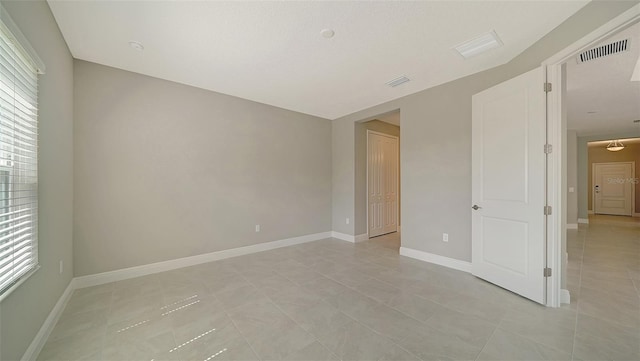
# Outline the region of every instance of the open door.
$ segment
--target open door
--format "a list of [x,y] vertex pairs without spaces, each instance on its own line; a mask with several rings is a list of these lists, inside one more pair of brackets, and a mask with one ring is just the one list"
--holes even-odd
[[472,274],[539,303],[544,303],[546,287],[544,272],[545,266],[545,174],[546,108],[543,69],[538,68],[474,95],[472,102]]

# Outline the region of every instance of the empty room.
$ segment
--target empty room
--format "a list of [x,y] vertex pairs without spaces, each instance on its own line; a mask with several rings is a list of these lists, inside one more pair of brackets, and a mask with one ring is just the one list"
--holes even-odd
[[0,0],[0,360],[520,360],[640,360],[640,1],[220,1]]

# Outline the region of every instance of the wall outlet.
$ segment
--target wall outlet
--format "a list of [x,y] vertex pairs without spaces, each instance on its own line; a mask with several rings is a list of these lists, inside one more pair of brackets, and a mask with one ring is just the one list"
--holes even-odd
[[258,224],[256,225],[255,226],[255,232],[260,232],[260,225]]
[[346,218],[346,224],[350,224],[350,218]]
[[61,259],[59,262],[59,274],[62,274],[63,272],[63,262]]
[[447,242],[449,241],[449,237],[448,233],[443,233],[442,240],[443,242]]
[[573,193],[575,191],[574,187],[569,187],[569,193]]

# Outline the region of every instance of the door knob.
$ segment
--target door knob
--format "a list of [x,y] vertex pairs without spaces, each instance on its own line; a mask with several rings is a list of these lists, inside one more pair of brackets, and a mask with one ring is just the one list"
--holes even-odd
[[483,208],[478,206],[478,205],[473,205],[471,208],[475,210],[476,210]]

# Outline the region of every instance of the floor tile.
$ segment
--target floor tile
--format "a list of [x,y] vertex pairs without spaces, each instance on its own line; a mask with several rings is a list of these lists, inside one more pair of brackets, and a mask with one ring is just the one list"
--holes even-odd
[[39,360],[235,360],[546,360],[640,360],[640,254],[640,228],[605,223],[599,216],[599,221],[568,233],[569,260],[567,278],[572,303],[557,309],[546,308],[466,273],[399,256],[399,234],[386,235],[356,245],[332,238],[78,290],[74,292],[39,356]]
[[496,361],[500,360],[511,361],[535,361],[540,360],[571,361],[571,354],[562,352],[534,342],[528,339],[503,330],[497,329],[476,360],[488,360]]

